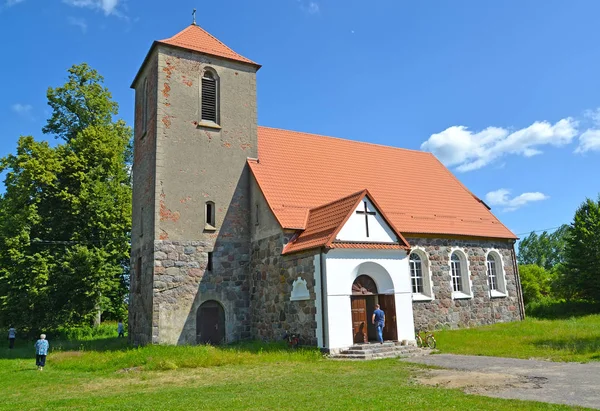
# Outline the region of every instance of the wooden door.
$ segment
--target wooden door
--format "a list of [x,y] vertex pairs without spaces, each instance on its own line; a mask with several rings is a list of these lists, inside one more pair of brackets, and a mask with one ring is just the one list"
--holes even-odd
[[384,295],[380,294],[378,298],[381,310],[383,310],[385,315],[385,325],[383,331],[383,336],[384,340],[388,340],[397,341],[397,327],[396,318],[395,299],[395,295]]
[[197,317],[197,343],[204,344],[220,344],[224,342],[225,336],[224,311],[220,304],[214,301],[210,301],[201,305],[198,310]]
[[358,297],[351,297],[352,324],[353,326],[353,339],[354,343],[368,343],[367,322],[366,297],[356,296]]

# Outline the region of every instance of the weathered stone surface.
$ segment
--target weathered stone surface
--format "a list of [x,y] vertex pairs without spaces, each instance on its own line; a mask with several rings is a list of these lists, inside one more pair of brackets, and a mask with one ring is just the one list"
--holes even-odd
[[[520,303],[513,261],[513,249],[509,243],[501,241],[416,238],[406,238],[411,245],[422,247],[428,255],[434,296],[434,301],[413,301],[414,323],[417,328],[430,330],[444,328],[470,327],[498,322],[507,322],[521,319],[518,308]],[[452,247],[459,247],[466,252],[469,262],[469,272],[472,283],[473,299],[452,300],[452,287],[449,262]],[[497,250],[502,257],[506,279],[507,297],[490,298],[489,289],[487,283],[486,252],[492,249]]]
[[[251,271],[252,275],[251,283],[252,333],[254,337],[263,340],[280,340],[286,332],[299,334],[302,345],[317,345],[315,313],[314,266],[314,257],[315,251],[287,256],[280,256],[283,247],[288,238],[283,233],[253,242]],[[311,300],[290,301],[292,285],[299,275],[306,280]]]

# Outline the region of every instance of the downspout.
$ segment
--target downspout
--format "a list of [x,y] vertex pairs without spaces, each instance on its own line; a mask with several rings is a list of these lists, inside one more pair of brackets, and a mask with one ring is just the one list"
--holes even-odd
[[520,276],[516,259],[515,247],[514,246],[515,242],[513,240],[512,245],[512,251],[513,267],[517,284],[516,283],[517,294],[519,302],[519,309],[522,321],[525,319],[525,315],[524,304],[521,285]]
[[326,314],[327,310],[327,286],[325,281],[324,268],[325,264],[323,264],[324,256],[322,249],[319,256],[320,273],[321,291],[321,310],[322,334],[323,348],[324,350],[328,347],[327,334],[328,325],[326,320],[327,318]]

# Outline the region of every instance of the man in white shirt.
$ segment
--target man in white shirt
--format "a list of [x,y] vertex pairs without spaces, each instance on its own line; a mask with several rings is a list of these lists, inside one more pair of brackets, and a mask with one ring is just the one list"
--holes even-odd
[[9,347],[9,349],[13,349],[16,336],[16,330],[11,325],[8,331]]

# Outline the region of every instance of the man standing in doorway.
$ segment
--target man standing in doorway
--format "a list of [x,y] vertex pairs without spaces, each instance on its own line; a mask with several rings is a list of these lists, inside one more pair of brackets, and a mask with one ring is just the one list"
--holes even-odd
[[383,330],[385,322],[385,312],[380,309],[380,305],[376,303],[375,308],[375,310],[372,317],[372,323],[377,325],[377,329],[379,341],[382,345],[383,343]]

